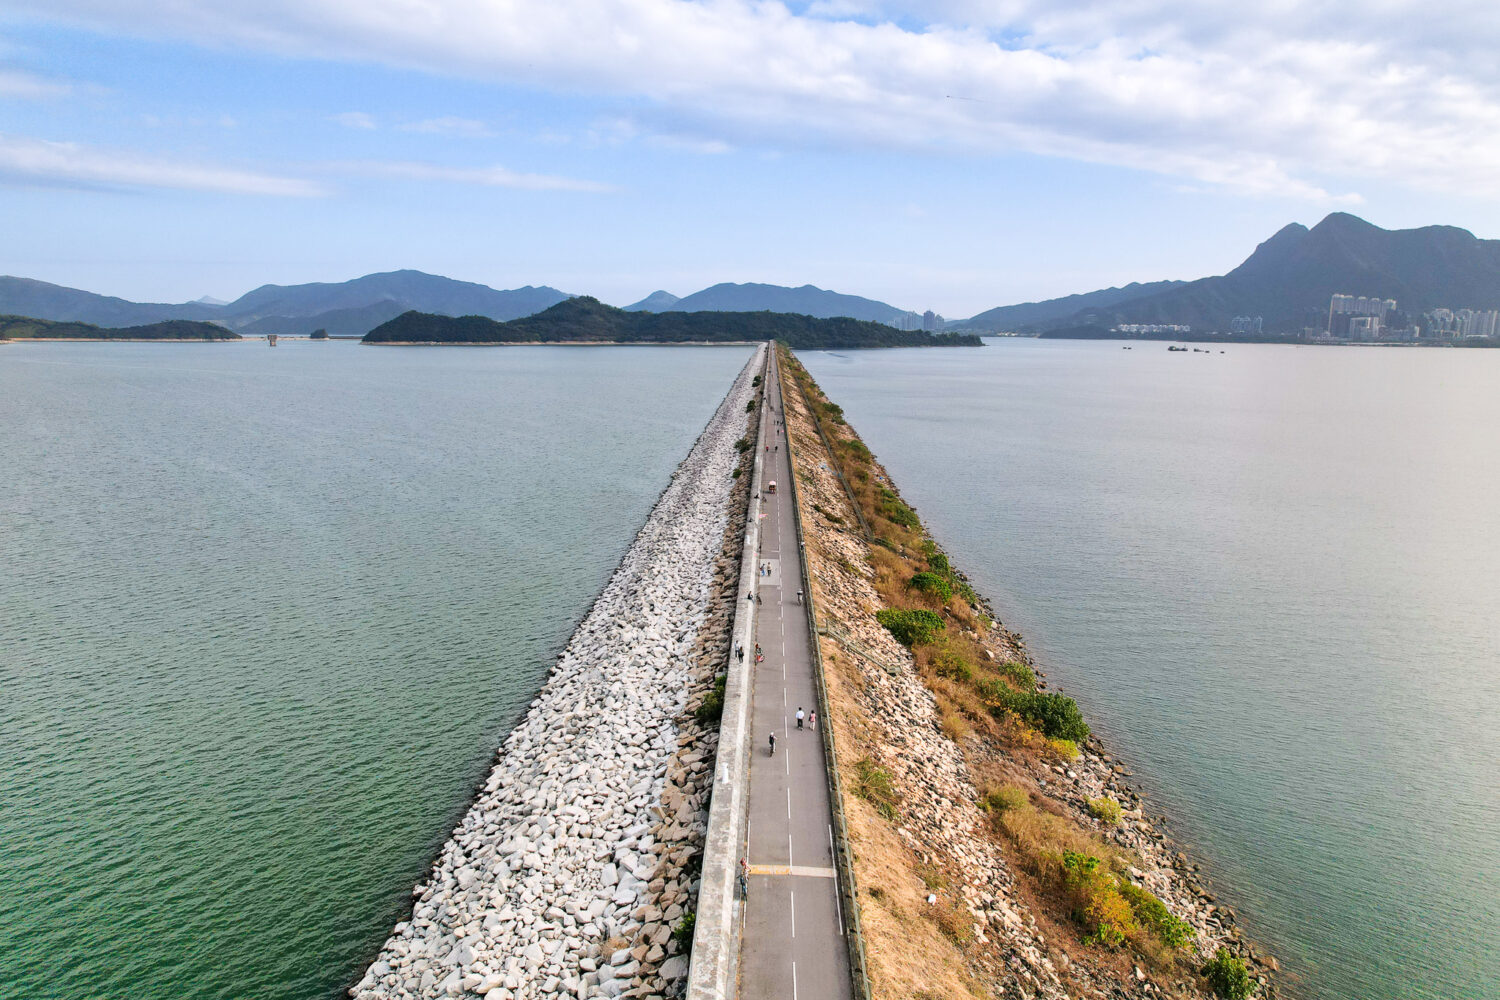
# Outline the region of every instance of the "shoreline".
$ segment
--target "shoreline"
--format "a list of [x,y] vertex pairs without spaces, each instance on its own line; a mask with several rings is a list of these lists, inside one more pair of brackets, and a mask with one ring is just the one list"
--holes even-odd
[[730,476],[746,459],[733,443],[745,432],[753,377],[764,362],[760,349],[752,355],[661,495],[610,578],[579,623],[539,691],[502,743],[473,801],[413,893],[412,913],[394,928],[349,995],[366,1000],[475,994],[514,1000],[582,995],[618,996],[628,990],[664,994],[681,985],[688,971],[683,928],[696,905],[708,790],[718,736],[716,722],[695,718],[729,652],[729,622],[740,578],[739,540],[749,476]]

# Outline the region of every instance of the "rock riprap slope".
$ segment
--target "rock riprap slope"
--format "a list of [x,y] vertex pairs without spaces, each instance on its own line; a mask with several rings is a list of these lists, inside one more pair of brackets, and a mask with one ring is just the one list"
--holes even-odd
[[740,455],[736,448],[765,358],[764,347],[748,363],[672,480],[614,574],[558,659],[543,689],[501,749],[496,765],[416,895],[411,919],[399,923],[351,995],[361,1000],[478,995],[506,999],[671,994],[686,976],[686,957],[671,932],[696,900],[696,877],[685,841],[701,841],[706,781],[691,780],[714,756],[680,726],[690,699],[717,667],[705,664],[703,633],[725,625],[724,582],[733,577],[723,558]]

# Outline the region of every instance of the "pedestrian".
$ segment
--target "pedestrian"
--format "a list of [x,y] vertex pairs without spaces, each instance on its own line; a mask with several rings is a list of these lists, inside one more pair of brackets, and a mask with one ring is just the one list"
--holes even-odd
[[815,732],[817,729],[817,712],[814,710],[810,712],[809,723],[810,728]]
[[798,730],[802,730],[804,727],[804,711],[800,705],[796,713],[796,721]]
[[803,602],[803,592],[800,588],[797,592],[797,598],[800,606]]
[[769,735],[769,755],[774,757],[775,747],[775,735],[773,731]]
[[747,601],[754,601],[754,596],[753,592],[749,592],[751,593],[747,593]]
[[742,662],[744,658],[744,650],[742,645],[738,645],[736,651],[736,656],[738,660]]

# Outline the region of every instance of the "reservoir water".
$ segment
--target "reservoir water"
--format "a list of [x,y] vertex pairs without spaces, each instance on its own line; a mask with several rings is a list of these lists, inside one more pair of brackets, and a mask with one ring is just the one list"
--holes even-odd
[[57,344],[0,346],[0,886],[0,996],[44,1000],[113,996],[133,1000],[332,998],[356,979],[395,922],[503,738],[746,360],[749,348],[378,348],[291,340],[278,345]]
[[885,464],[932,531],[1029,644],[1051,680],[1072,694],[1206,867],[1222,897],[1241,908],[1243,927],[1282,960],[1295,995],[1330,1000],[1488,1000],[1500,995],[1500,565],[1500,352],[1231,346],[1208,354],[1168,353],[1165,344],[990,339],[983,349],[802,353],[805,364]]

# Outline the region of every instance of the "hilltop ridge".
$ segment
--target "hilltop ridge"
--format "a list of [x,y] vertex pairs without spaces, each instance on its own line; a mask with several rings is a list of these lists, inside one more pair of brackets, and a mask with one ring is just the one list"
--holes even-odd
[[798,349],[828,349],[912,346],[980,346],[981,340],[973,334],[930,334],[920,331],[902,331],[882,324],[845,318],[821,318],[795,314],[766,312],[632,312],[613,307],[585,295],[567,300],[533,316],[502,323],[476,316],[448,317],[408,311],[367,333],[364,343],[530,343],[589,342],[636,343],[721,343],[781,340]]

